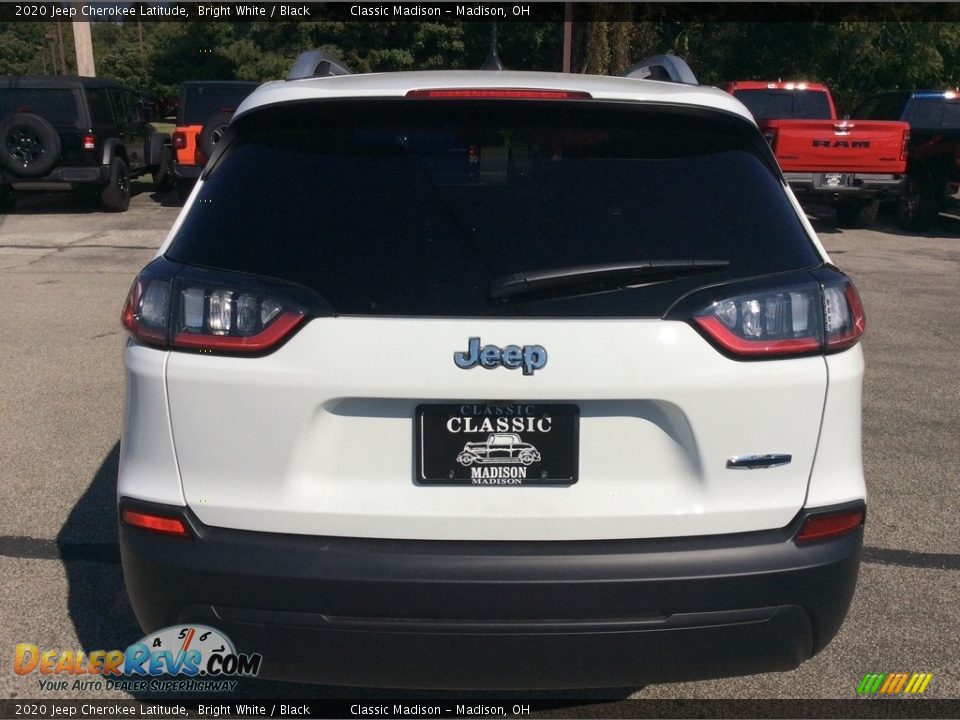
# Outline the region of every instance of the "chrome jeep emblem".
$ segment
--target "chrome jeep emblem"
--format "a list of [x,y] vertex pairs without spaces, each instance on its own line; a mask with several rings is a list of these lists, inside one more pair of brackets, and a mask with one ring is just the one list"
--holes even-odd
[[470,337],[468,344],[468,350],[454,353],[454,361],[457,366],[463,369],[469,369],[479,365],[487,369],[492,369],[500,365],[509,369],[522,368],[524,375],[532,375],[535,371],[544,367],[547,361],[547,352],[542,346],[538,345],[523,346],[509,345],[502,348],[492,345],[480,346],[480,337]]

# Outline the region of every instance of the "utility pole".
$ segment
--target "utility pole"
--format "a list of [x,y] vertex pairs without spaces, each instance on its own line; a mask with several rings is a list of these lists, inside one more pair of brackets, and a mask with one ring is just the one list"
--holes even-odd
[[57,68],[56,51],[56,35],[52,32],[47,32],[44,37],[47,41],[47,43],[44,50],[49,49],[51,57],[52,66],[53,70],[52,75],[60,75]]
[[573,14],[573,3],[568,1],[564,3],[564,19],[563,42],[563,49],[562,70],[565,74],[571,72],[572,62],[572,36]]
[[[72,24],[76,51],[77,65],[77,75],[82,76],[95,77],[96,75],[90,25],[89,21],[82,21],[74,20]],[[82,2],[76,2],[72,5],[77,11],[77,16],[82,17],[81,8],[86,4]]]
[[64,75],[68,75],[67,65],[66,61],[62,25],[59,21],[56,24],[56,30],[58,41],[60,58],[62,73]]

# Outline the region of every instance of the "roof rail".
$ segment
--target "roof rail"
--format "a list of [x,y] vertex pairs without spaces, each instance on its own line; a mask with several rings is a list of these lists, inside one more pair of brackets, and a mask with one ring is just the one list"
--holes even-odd
[[293,65],[286,78],[287,81],[317,77],[326,77],[353,74],[348,66],[339,59],[319,49],[315,49],[301,53]]
[[646,79],[695,85],[699,84],[694,74],[685,61],[677,55],[657,55],[646,58],[633,66],[623,73],[624,77],[639,79]]

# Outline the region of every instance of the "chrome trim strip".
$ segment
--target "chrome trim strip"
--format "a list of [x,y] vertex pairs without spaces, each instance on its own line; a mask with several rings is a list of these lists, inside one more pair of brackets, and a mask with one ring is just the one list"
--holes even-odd
[[735,456],[727,460],[726,465],[727,469],[762,469],[781,466],[791,463],[792,458],[791,454],[756,454],[752,455]]

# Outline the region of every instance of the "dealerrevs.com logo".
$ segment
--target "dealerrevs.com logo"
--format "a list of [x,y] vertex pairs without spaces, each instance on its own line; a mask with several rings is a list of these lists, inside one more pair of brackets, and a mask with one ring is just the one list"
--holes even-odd
[[231,691],[236,689],[236,677],[255,677],[260,671],[262,655],[238,653],[231,640],[221,632],[209,626],[197,625],[182,625],[168,627],[146,636],[124,650],[97,650],[86,653],[79,651],[42,650],[34,644],[21,643],[16,646],[14,654],[14,673],[23,676],[37,675],[39,689],[53,691],[73,690],[180,691],[185,692],[208,691]]
[[933,678],[933,673],[902,673],[867,673],[863,678],[857,688],[857,695],[901,696],[920,695],[924,693]]

